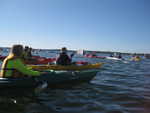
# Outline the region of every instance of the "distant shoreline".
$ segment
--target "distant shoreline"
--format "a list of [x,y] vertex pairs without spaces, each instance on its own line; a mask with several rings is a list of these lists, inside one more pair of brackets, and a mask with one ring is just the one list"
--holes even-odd
[[[126,55],[131,55],[135,53],[132,53],[121,52],[111,51],[96,51],[92,50],[94,51],[90,50],[83,50],[86,52],[90,52],[88,53],[93,52],[105,54],[107,54],[120,53]],[[36,48],[38,49],[33,48],[33,50],[37,50],[48,51],[60,51],[60,49],[42,49]],[[141,55],[142,56],[146,54],[150,54],[150,53],[138,53],[134,52],[138,55]],[[0,49],[10,49],[10,47],[0,47]],[[68,50],[72,52],[76,52],[78,50]]]

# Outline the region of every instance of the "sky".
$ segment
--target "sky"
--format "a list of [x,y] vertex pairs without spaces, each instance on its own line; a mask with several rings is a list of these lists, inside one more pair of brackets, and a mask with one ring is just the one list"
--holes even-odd
[[0,47],[10,47],[14,44],[21,44],[30,46],[34,48],[51,49],[58,49],[65,46],[69,49],[75,50],[82,49],[86,50],[107,51],[133,52],[146,53],[150,53],[150,0],[0,0]]

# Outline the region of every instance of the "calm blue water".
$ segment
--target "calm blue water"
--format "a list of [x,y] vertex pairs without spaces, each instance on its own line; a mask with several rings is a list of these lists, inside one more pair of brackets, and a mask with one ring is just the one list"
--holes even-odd
[[[55,89],[57,90],[48,89],[44,92],[39,94],[34,97],[30,96],[14,97],[0,97],[0,113],[150,113],[150,107],[149,109],[150,103],[150,60],[144,59],[140,62],[124,61],[118,61],[103,59],[98,59],[78,58],[74,58],[74,60],[78,60],[87,61],[92,63],[99,62],[105,62],[104,66],[100,69],[96,76],[90,83],[86,83],[79,86],[74,87],[70,89]],[[52,56],[50,57],[56,56],[56,53],[45,52],[41,52],[40,55],[47,57]],[[128,56],[125,57],[128,58]]]

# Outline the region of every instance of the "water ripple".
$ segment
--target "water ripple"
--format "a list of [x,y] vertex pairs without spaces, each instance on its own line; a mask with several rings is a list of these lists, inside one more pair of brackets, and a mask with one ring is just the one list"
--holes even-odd
[[[97,75],[90,83],[86,83],[69,89],[55,89],[57,90],[48,89],[44,92],[34,97],[26,97],[10,98],[6,98],[0,97],[0,106],[1,104],[0,112],[5,113],[11,112],[12,113],[18,113],[22,112],[23,113],[150,113],[150,107],[149,109],[150,103],[150,60],[144,60],[140,62],[122,61],[117,61],[101,59],[93,59],[81,58],[80,60],[88,61],[92,63],[97,62],[105,62],[104,66],[100,69]],[[9,110],[8,108],[9,105]]]

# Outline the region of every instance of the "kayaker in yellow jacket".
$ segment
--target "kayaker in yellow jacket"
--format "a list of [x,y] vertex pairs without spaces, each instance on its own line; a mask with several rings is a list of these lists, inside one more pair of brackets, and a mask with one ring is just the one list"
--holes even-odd
[[41,73],[37,71],[32,70],[32,69],[25,65],[22,58],[23,52],[23,46],[21,45],[13,45],[12,49],[11,47],[11,51],[10,53],[3,62],[2,67],[2,69],[0,73],[0,77],[18,77],[33,76],[39,76]]

